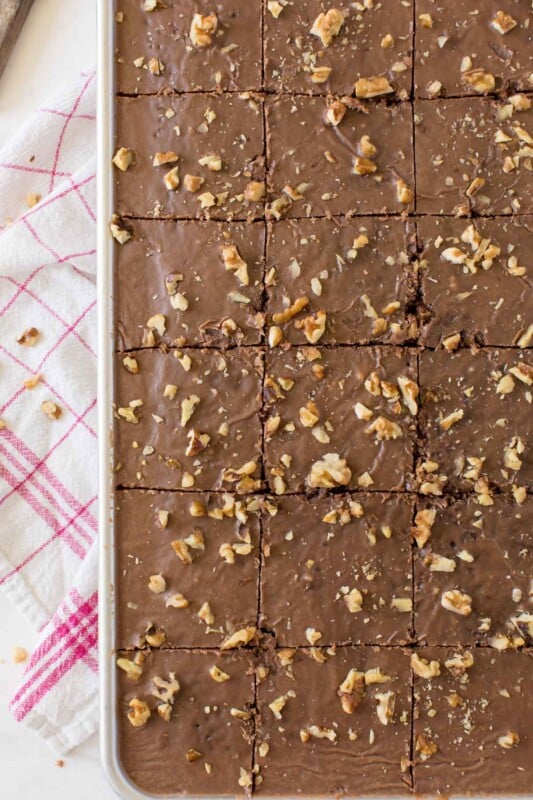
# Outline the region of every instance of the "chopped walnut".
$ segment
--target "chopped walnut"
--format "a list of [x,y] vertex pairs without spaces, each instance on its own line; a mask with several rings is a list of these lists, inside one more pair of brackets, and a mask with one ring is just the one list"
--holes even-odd
[[472,610],[471,606],[472,598],[467,594],[456,589],[443,592],[441,599],[441,604],[443,608],[458,615],[467,616],[471,614]]
[[205,181],[203,177],[199,176],[195,176],[187,173],[184,177],[183,182],[184,189],[189,192],[193,193],[197,192],[201,188]]
[[240,776],[238,780],[238,784],[243,788],[248,788],[252,787],[253,783],[253,775],[251,770],[240,767]]
[[472,69],[462,73],[461,82],[469,84],[478,94],[485,94],[494,91],[496,83],[495,82],[495,77],[490,73],[486,72],[482,69]]
[[402,375],[397,380],[404,403],[412,416],[417,415],[418,409],[417,399],[419,394],[419,387],[415,382],[406,376]]
[[213,172],[217,172],[221,171],[222,167],[222,160],[220,155],[213,154],[209,154],[199,159],[198,163],[202,166],[207,167],[208,171]]
[[164,314],[158,313],[149,318],[146,323],[146,327],[147,329],[155,331],[159,336],[163,336],[166,331],[166,318]]
[[278,325],[284,324],[290,321],[309,304],[309,299],[305,296],[298,298],[287,308],[284,311],[273,314],[272,318],[274,323]]
[[430,739],[426,734],[418,734],[415,744],[415,749],[420,755],[421,760],[425,761],[435,754],[438,750],[437,744]]
[[394,89],[391,85],[386,77],[382,76],[373,76],[371,77],[363,77],[358,79],[355,84],[355,92],[357,98],[367,99],[387,94],[393,93]]
[[414,526],[411,531],[412,535],[416,542],[419,548],[423,548],[431,536],[432,528],[436,518],[436,510],[428,508],[418,511],[415,517]]
[[208,602],[204,602],[199,610],[197,615],[201,621],[205,623],[206,625],[211,626],[215,623],[215,617]]
[[144,637],[146,641],[151,647],[158,648],[162,646],[166,641],[166,636],[165,632],[162,628],[155,625],[151,623],[147,627],[144,633]]
[[209,671],[210,677],[216,682],[221,683],[230,680],[230,676],[225,672],[215,665],[213,665]]
[[220,250],[226,271],[234,272],[241,285],[245,286],[249,285],[248,265],[242,258],[239,253],[237,246],[233,244],[229,244],[221,246]]
[[[332,742],[336,741],[337,735],[336,731],[333,729],[315,725],[311,725],[307,730],[308,734],[313,737],[319,739],[327,739]],[[302,732],[300,732],[300,736],[302,739]]]
[[444,430],[447,431],[456,423],[463,419],[464,415],[464,409],[456,409],[445,417],[440,420],[439,423],[440,427]]
[[321,338],[325,331],[327,319],[326,313],[322,310],[318,310],[315,314],[312,314],[295,323],[295,327],[303,330],[305,337],[310,344],[316,344]]
[[412,202],[413,198],[413,192],[411,188],[407,185],[403,179],[399,178],[396,181],[396,192],[398,201],[403,204],[407,205]]
[[374,173],[377,169],[377,165],[369,158],[362,156],[356,156],[354,160],[353,167],[353,172],[358,175],[362,176]]
[[321,13],[316,18],[311,29],[311,34],[319,38],[324,47],[329,47],[335,37],[339,34],[344,22],[344,16],[338,9],[332,8],[325,13]]
[[31,377],[24,380],[23,384],[26,389],[31,390],[35,388],[41,381],[43,376],[39,373],[40,374],[32,375]]
[[17,339],[17,343],[22,346],[29,347],[33,347],[39,339],[40,333],[34,326],[25,330]]
[[119,147],[115,153],[112,160],[113,164],[120,170],[124,172],[133,164],[135,159],[135,155],[133,151],[129,149],[124,147]]
[[382,673],[380,667],[376,667],[365,670],[365,683],[368,685],[382,684],[387,683],[391,681],[391,677],[387,675]]
[[131,230],[128,229],[123,221],[117,214],[113,214],[110,223],[109,228],[113,238],[121,245],[126,244],[132,237]]
[[152,164],[156,167],[168,164],[177,162],[179,160],[179,156],[175,152],[171,151],[167,151],[165,152],[157,152],[153,157]]
[[386,417],[380,415],[364,429],[366,434],[375,434],[376,440],[380,442],[384,440],[394,440],[403,437],[403,432],[401,428],[397,423],[387,419]]
[[249,202],[259,202],[265,197],[266,191],[265,185],[264,181],[250,181],[246,186],[244,192],[244,199]]
[[359,706],[365,695],[365,675],[353,668],[351,668],[343,682],[340,685],[337,693],[340,698],[341,706],[343,710],[346,714],[352,714],[355,709]]
[[181,427],[185,427],[193,415],[197,406],[200,402],[200,397],[194,394],[184,399],[181,402],[181,417],[180,421]]
[[312,401],[308,401],[305,407],[299,408],[299,418],[301,423],[304,427],[311,428],[319,421],[320,417],[316,404]]
[[273,17],[277,19],[279,17],[287,3],[287,0],[268,0],[267,4],[267,8]]
[[503,11],[499,10],[491,21],[491,27],[503,36],[517,26],[517,23],[511,15],[507,14]]
[[208,15],[203,15],[199,13],[195,13],[192,20],[190,30],[190,38],[193,45],[198,48],[204,48],[209,46],[212,42],[212,38],[217,29],[218,21],[216,14],[212,13]]
[[503,735],[498,737],[497,741],[500,747],[506,749],[510,749],[518,745],[520,741],[519,735],[514,731],[509,731]]
[[163,180],[165,186],[168,191],[175,191],[178,189],[180,181],[179,178],[179,167],[176,166],[170,170],[164,175]]
[[276,719],[282,719],[282,712],[288,700],[296,696],[294,690],[289,690],[287,693],[277,698],[270,703],[269,702],[269,707]]
[[383,693],[377,693],[375,696],[376,700],[378,701],[376,711],[379,721],[384,725],[388,725],[393,720],[395,707],[396,695],[393,691],[388,691]]
[[326,118],[329,124],[334,127],[338,126],[344,117],[346,112],[346,106],[341,102],[335,99],[328,107],[326,113]]
[[173,608],[180,609],[188,608],[190,604],[188,599],[181,593],[174,593],[174,594],[167,598],[165,605],[168,609],[169,607]]
[[325,83],[329,79],[332,69],[331,67],[324,66],[320,66],[312,69],[311,75],[311,79],[312,83],[319,84]]
[[257,628],[252,626],[238,630],[224,640],[221,645],[221,650],[234,649],[246,645],[256,636]]
[[142,675],[145,656],[142,651],[138,651],[133,660],[122,657],[117,659],[117,666],[125,672],[128,679],[134,681],[139,680]]
[[57,420],[61,416],[62,410],[57,404],[50,400],[42,401],[41,408],[42,412],[51,420]]
[[413,672],[418,676],[425,679],[430,679],[440,675],[440,665],[438,661],[429,661],[420,657],[417,653],[412,653],[410,662]]
[[350,481],[352,473],[345,460],[335,453],[326,453],[323,458],[312,465],[310,473],[308,477],[308,483],[311,488],[333,488],[337,486],[347,485]]
[[310,645],[314,646],[322,637],[322,633],[314,628],[309,626],[305,631],[306,638]]
[[134,697],[129,702],[130,711],[128,713],[128,719],[133,727],[140,727],[145,725],[151,714],[150,709],[146,702],[143,701],[138,698]]
[[151,695],[163,702],[173,704],[176,695],[180,689],[180,684],[174,672],[170,672],[168,681],[159,676],[152,677],[152,688]]
[[125,369],[132,374],[138,374],[139,370],[139,365],[137,360],[134,356],[127,355],[123,358],[122,362]]
[[350,591],[346,593],[343,597],[344,602],[349,612],[353,614],[358,613],[362,611],[363,603],[363,597],[360,591],[356,587]]
[[166,582],[164,578],[161,574],[155,574],[150,576],[149,580],[148,587],[154,594],[158,594],[163,593],[166,589]]

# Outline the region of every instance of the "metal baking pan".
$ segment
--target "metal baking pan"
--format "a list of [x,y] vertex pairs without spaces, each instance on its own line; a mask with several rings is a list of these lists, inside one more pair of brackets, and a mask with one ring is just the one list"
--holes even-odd
[[[100,676],[100,739],[102,764],[113,789],[123,800],[147,800],[154,797],[138,789],[127,776],[120,762],[118,751],[117,721],[115,592],[114,493],[112,477],[114,460],[113,443],[113,394],[114,378],[113,363],[114,341],[113,316],[113,277],[114,245],[108,226],[113,212],[113,186],[112,163],[114,131],[114,4],[111,0],[97,0],[98,28],[98,71],[97,139],[98,211],[97,240],[98,263],[97,278],[98,317],[98,379],[99,479],[99,654]],[[205,796],[180,795],[174,796],[191,800],[206,800]],[[510,798],[492,796],[494,800],[514,800]]]

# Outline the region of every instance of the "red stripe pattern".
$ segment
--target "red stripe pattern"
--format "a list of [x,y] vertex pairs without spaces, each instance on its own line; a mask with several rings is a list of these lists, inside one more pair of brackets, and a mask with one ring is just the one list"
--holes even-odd
[[[0,584],[40,629],[39,641],[10,707],[15,718],[41,733],[56,750],[64,752],[94,731],[97,721],[97,683],[96,430],[95,199],[95,73],[86,73],[38,112],[0,153],[0,349],[2,364],[2,394],[0,404]],[[32,326],[40,332],[35,347],[21,347],[17,342],[18,335]],[[59,419],[51,421],[40,411],[43,400],[52,400],[62,409]],[[38,374],[42,377],[34,389],[25,388],[24,381]],[[24,200],[30,193],[41,197],[30,209]]]

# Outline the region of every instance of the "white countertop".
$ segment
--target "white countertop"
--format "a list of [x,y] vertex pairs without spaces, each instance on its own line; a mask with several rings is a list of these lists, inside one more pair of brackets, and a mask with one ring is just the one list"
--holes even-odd
[[[116,797],[107,784],[99,763],[98,744],[96,736],[75,751],[65,756],[63,769],[56,765],[56,757],[37,735],[15,722],[8,711],[7,705],[23,672],[24,666],[12,664],[11,656],[13,647],[22,646],[30,652],[36,641],[35,631],[0,592],[0,615],[2,635],[0,639],[0,750],[2,763],[1,796],[7,800],[88,800],[111,800]],[[95,63],[96,37],[95,0],[36,0],[0,83],[0,146],[11,137],[13,131],[67,79]],[[2,522],[0,517],[0,535],[10,535],[1,530]]]

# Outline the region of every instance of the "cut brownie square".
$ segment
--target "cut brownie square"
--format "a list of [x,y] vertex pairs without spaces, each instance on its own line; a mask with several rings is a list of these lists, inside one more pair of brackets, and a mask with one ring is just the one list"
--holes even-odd
[[211,350],[178,350],[167,353],[156,350],[146,350],[116,356],[115,436],[116,484],[128,487],[171,489],[235,489],[239,492],[255,491],[260,485],[261,403],[262,355],[255,347],[238,351],[232,350],[222,353]]
[[442,343],[453,345],[460,340],[468,344],[507,346],[516,345],[529,326],[528,309],[532,294],[530,279],[527,272],[533,229],[533,220],[527,217],[499,218],[492,219],[459,220],[451,218],[421,218],[417,220],[418,238],[422,248],[421,262],[421,282],[425,320],[422,330],[422,343],[434,347]]
[[236,631],[256,625],[258,601],[259,526],[260,502],[258,496],[242,499],[235,495],[171,492],[121,491],[116,494],[115,525],[118,566],[116,579],[118,628],[118,648],[127,648],[147,645],[146,632],[157,630],[164,633],[165,645],[193,647],[218,646]]
[[413,500],[407,496],[356,493],[309,499],[301,496],[289,496],[278,500],[276,515],[266,517],[263,541],[263,565],[261,573],[261,625],[272,631],[278,644],[286,646],[345,644],[404,644],[410,640],[412,597],[411,549],[409,532],[413,515]]
[[240,344],[260,344],[263,326],[262,300],[265,224],[225,223],[193,221],[160,221],[136,220],[133,226],[133,237],[126,247],[117,248],[115,274],[115,322],[118,348],[129,349],[161,343],[179,345],[205,345],[222,347]]
[[[283,4],[283,10],[278,14],[280,3],[267,3],[265,17],[265,87],[272,91],[352,94],[355,82],[365,78],[379,76],[383,83],[383,92],[390,93],[395,92],[404,99],[410,95],[412,64],[412,3],[398,3],[392,14],[385,3],[365,6],[361,3],[329,8],[318,0],[308,2]],[[357,84],[361,92],[363,84]]]
[[426,494],[439,494],[444,487],[452,491],[475,491],[483,504],[491,503],[491,484],[506,487],[516,484],[531,486],[533,481],[533,460],[528,445],[530,429],[533,369],[529,353],[516,350],[483,349],[476,352],[461,350],[454,353],[439,351],[422,353],[420,359],[420,388],[421,398],[420,419],[422,434],[421,461],[418,466],[421,491]]
[[359,347],[327,348],[308,347],[267,353],[265,388],[267,411],[265,427],[265,450],[267,477],[273,492],[279,493],[345,486],[349,488],[371,488],[375,490],[398,490],[410,487],[415,433],[414,419],[417,409],[416,356],[406,348],[388,349]]
[[533,739],[530,721],[530,701],[533,690],[533,661],[530,653],[502,653],[486,648],[458,651],[442,648],[424,648],[416,653],[415,661],[414,770],[414,789],[417,794],[445,796],[529,796],[531,789],[533,754]]
[[510,0],[502,6],[499,0],[456,0],[452,3],[441,0],[416,0],[416,28],[414,65],[415,91],[418,96],[433,97],[441,95],[472,95],[504,90],[533,88],[533,40],[531,26],[531,10],[523,0]]
[[306,343],[306,338],[298,316],[284,320],[284,316],[295,300],[308,299],[304,310],[309,314],[325,314],[326,324],[321,344],[363,344],[376,341],[400,343],[417,336],[416,319],[414,311],[417,279],[411,260],[415,249],[413,226],[407,220],[363,218],[354,219],[334,218],[335,219],[289,220],[268,224],[267,255],[268,324],[282,328],[284,339],[295,344]]
[[[399,213],[412,207],[414,181],[411,108],[409,102],[389,106],[382,104],[363,104],[359,101],[347,101],[348,107],[338,101],[333,104],[324,98],[296,96],[266,99],[267,141],[271,202],[267,209],[272,218],[283,214],[293,217],[323,216],[333,214]],[[328,121],[327,113],[335,117],[335,125]]]
[[264,679],[257,686],[258,718],[256,742],[256,759],[259,766],[256,793],[260,795],[307,796],[364,796],[405,795],[410,787],[409,760],[411,705],[411,679],[408,653],[399,648],[340,647],[326,650],[315,648],[309,651],[285,649],[274,651],[263,668]]
[[502,648],[531,643],[530,628],[532,632],[531,600],[533,499],[524,493],[519,506],[512,498],[501,495],[495,496],[493,505],[481,506],[472,497],[441,504],[437,502],[419,505],[414,530],[415,539],[418,543],[415,559],[415,627],[417,639],[427,644],[468,645],[486,643]]
[[135,787],[151,796],[162,795],[239,795],[251,780],[253,736],[252,723],[254,697],[253,672],[254,663],[251,654],[243,651],[220,655],[216,652],[177,650],[173,651],[154,650],[146,652],[118,652],[117,710],[118,714],[117,755],[125,774]]
[[415,102],[415,149],[420,156],[416,161],[417,211],[423,213],[464,215],[471,211],[491,215],[533,211],[533,202],[530,188],[532,161],[532,148],[533,114],[530,97],[521,94],[506,101],[478,98],[466,98]]
[[116,28],[116,87],[118,92],[129,94],[156,93],[169,89],[183,92],[221,90],[261,90],[261,3],[245,0],[181,0],[149,3],[151,9],[144,8],[138,0],[116,0],[118,16]]
[[256,95],[225,95],[193,93],[189,94],[117,98],[117,122],[115,138],[115,201],[117,214],[130,216],[230,219],[263,216],[264,156],[262,101]]

